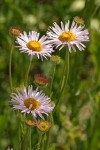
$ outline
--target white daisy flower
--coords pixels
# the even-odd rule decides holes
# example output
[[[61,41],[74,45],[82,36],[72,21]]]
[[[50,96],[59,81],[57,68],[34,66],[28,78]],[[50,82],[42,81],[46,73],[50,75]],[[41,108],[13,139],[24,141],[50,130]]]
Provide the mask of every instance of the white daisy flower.
[[[75,46],[76,47],[81,51],[84,50],[86,46],[82,43],[84,42],[87,41],[85,42],[89,41],[89,37],[88,35],[89,33],[87,29],[83,30],[84,28],[84,26],[80,25],[79,25],[73,21],[71,27],[69,27],[70,23],[69,21],[67,22],[66,23],[64,27],[64,25],[61,21],[61,27],[58,26],[56,22],[53,24],[54,26],[49,28],[48,32],[47,33],[48,37],[50,40],[52,45],[56,46],[56,48],[60,47],[60,49],[58,50],[60,50],[66,45],[67,45],[70,52],[71,52],[71,50],[77,51],[76,50]]]
[[[37,89],[33,91],[33,90],[32,86],[29,86],[27,91],[26,87],[23,87],[23,89],[17,90],[16,89],[15,93],[12,93],[11,96],[11,103],[14,109],[17,110],[21,110],[22,114],[23,112],[25,116],[27,114],[32,114],[33,118],[36,119],[37,115],[41,117],[40,118],[44,119],[43,115],[41,114],[46,114],[47,116],[49,112],[50,113],[53,110],[54,106],[53,107],[51,103],[50,105],[50,100],[51,102],[50,98],[47,98],[49,97],[44,95],[46,94],[44,94],[40,91],[39,93],[38,89]]]
[[[40,34],[34,31],[31,31],[27,36],[27,33],[25,32],[22,33],[24,34],[20,33],[20,34],[16,39],[16,43],[17,43],[20,45],[15,47],[18,47],[21,52],[23,52],[28,53],[28,54],[30,57],[32,59],[34,55],[37,55],[38,59],[41,58],[43,61],[43,57],[48,58],[46,57],[51,57],[51,53],[53,52],[53,49],[51,45],[50,46],[48,39],[47,41],[47,36],[42,36],[39,40],[39,36]]]

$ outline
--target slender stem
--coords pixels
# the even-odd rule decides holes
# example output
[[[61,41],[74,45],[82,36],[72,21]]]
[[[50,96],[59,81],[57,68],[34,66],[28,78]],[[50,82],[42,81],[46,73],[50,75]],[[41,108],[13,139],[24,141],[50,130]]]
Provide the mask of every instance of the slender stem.
[[[28,127],[24,122],[22,125],[21,132],[22,130],[22,135],[21,146],[21,150],[31,150],[31,127]]]
[[[70,51],[66,50],[66,54],[65,58],[64,69],[63,77],[61,85],[60,94],[61,97],[63,92],[63,91],[67,82],[68,82],[69,70],[69,52]]]
[[[26,125],[24,121],[22,124],[22,129],[21,127],[22,132],[22,136],[21,145],[21,150],[31,150],[31,128]],[[28,78],[31,64],[31,58],[30,60],[27,71],[26,72],[25,80],[25,84],[27,87]]]
[[[11,93],[13,88],[12,85],[12,74],[11,70],[12,58],[13,46],[13,42],[12,42],[10,51],[10,55],[9,66],[9,75],[10,87]]]
[[[45,150],[44,147],[45,146],[44,143],[45,138],[45,134],[43,134],[42,146],[41,150]]]
[[[45,150],[49,149],[48,148],[49,141],[50,135],[50,128],[49,131],[47,133],[47,137],[45,145]]]
[[[47,133],[47,138],[45,143],[44,150],[48,150],[49,141],[50,137],[50,135],[51,127]],[[53,124],[53,118],[52,120],[53,117],[51,112],[50,116],[49,121],[50,119],[51,124]]]
[[[29,150],[31,150],[31,126],[29,129]]]
[[[28,78],[31,65],[32,60],[30,58],[30,60],[27,71],[26,72],[25,80],[25,84],[27,87]]]
[[[56,64],[54,64],[53,72],[52,77],[50,88],[50,97],[52,97],[52,89],[54,77],[56,69]],[[49,141],[50,135],[50,128],[49,131],[47,133],[47,137],[45,145],[45,150],[49,149],[48,148]],[[49,119],[51,123],[52,114],[50,114],[50,118]]]
[[[37,150],[41,150],[41,146],[43,134],[41,133],[40,133],[38,145]]]
[[[50,98],[52,95],[52,89],[54,77],[56,69],[56,64],[54,64],[53,72],[51,81],[50,88]]]
[[[59,103],[64,90],[66,85],[68,81],[69,71],[69,52],[67,49],[66,52],[65,59],[63,71],[62,75],[63,75],[59,85],[59,87],[61,87],[59,92],[57,92],[57,96],[58,98],[56,102],[54,110],[56,109]]]
[[[18,149],[20,150],[21,148],[21,129],[19,121],[18,123]]]

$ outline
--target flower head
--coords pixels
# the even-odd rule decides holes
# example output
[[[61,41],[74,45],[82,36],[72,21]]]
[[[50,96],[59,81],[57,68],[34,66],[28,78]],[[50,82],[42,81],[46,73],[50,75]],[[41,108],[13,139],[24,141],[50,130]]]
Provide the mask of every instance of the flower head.
[[[31,119],[25,118],[25,123],[29,126],[35,126],[36,123],[35,120]]]
[[[34,75],[35,83],[38,84],[40,86],[44,86],[48,84],[49,81],[48,80],[46,76],[42,74],[36,74]]]
[[[84,21],[83,18],[79,17],[80,16],[76,16],[75,15],[74,20],[77,24],[84,25]]]
[[[51,61],[52,62],[56,64],[59,64],[61,62],[61,58],[60,57],[56,55],[52,55],[50,59]]]
[[[67,22],[66,23],[64,27],[64,25],[61,21],[61,27],[58,26],[57,23],[54,23],[54,26],[49,28],[48,32],[47,33],[48,37],[50,40],[52,45],[56,46],[56,48],[60,47],[60,51],[65,45],[67,45],[70,52],[71,52],[71,50],[77,51],[76,50],[75,46],[76,47],[81,51],[85,49],[85,45],[82,43],[86,41],[86,42],[89,41],[89,37],[88,35],[89,33],[87,29],[83,30],[84,28],[85,27],[81,25],[77,26],[79,25],[73,21],[71,27],[69,27],[70,23],[69,21]]]
[[[22,31],[22,30],[16,27],[10,27],[9,31],[12,35],[17,36],[19,36]]]
[[[38,118],[36,117],[38,116],[44,120],[44,118],[43,114],[49,115],[47,114],[50,113],[53,109],[54,108],[50,103],[51,100],[49,100],[51,99],[40,91],[39,93],[38,89],[37,89],[33,91],[32,86],[29,86],[27,91],[26,87],[23,88],[25,89],[20,90],[16,90],[14,94],[13,92],[11,95],[11,103],[14,109],[17,110],[21,110],[22,113],[24,113],[24,115],[29,114],[31,114],[34,119]]]
[[[43,57],[48,58],[46,57],[51,57],[51,53],[53,52],[53,49],[50,43],[49,44],[49,39],[48,41],[46,36],[42,36],[39,40],[39,36],[40,34],[34,31],[30,31],[28,35],[27,34],[26,32],[23,32],[23,34],[21,34],[17,37],[16,42],[17,44],[18,42],[19,46],[17,46],[21,52],[23,52],[28,53],[28,54],[32,60],[32,57],[35,55],[37,55],[38,59],[41,58],[43,61]]]
[[[49,130],[50,126],[51,126],[49,122],[42,120],[43,121],[38,121],[37,123],[37,127],[40,131],[45,132]]]

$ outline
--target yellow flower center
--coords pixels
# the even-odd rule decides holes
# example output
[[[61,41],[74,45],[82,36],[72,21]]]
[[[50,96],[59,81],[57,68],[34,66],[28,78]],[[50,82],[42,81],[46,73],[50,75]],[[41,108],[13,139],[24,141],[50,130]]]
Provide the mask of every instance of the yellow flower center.
[[[76,37],[72,32],[68,31],[64,31],[63,34],[62,32],[58,39],[62,42],[68,42],[72,41],[76,39]]]
[[[27,108],[31,107],[29,106],[32,105],[31,110],[33,110],[37,108],[39,108],[39,102],[33,98],[28,98],[24,100],[24,104]]]
[[[42,46],[40,42],[33,40],[31,41],[29,41],[26,45],[29,49],[33,51],[40,52],[42,50]]]
[[[39,122],[37,127],[42,131],[43,131],[43,132],[48,130],[50,128],[50,124],[46,121],[41,121]]]

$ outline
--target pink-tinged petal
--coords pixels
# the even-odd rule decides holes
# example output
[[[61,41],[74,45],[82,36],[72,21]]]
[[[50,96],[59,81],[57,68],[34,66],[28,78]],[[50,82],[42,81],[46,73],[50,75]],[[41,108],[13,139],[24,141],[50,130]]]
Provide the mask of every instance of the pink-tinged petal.
[[[49,27],[49,30],[47,32],[48,40],[49,38],[50,42],[55,49],[59,49],[60,50],[65,46],[67,46],[70,53],[72,51],[76,52],[76,48],[80,50],[81,51],[85,49],[85,44],[84,46],[83,42],[88,42],[89,40],[89,33],[87,29],[83,29],[86,27],[83,25],[79,25],[73,21],[72,24],[73,25],[70,25],[70,21],[68,20],[69,21],[65,23],[65,27],[62,21],[61,24],[61,28],[58,24],[57,26],[57,23],[54,23],[53,26]],[[64,31],[66,35],[67,33],[67,36],[65,36],[64,35]],[[64,36],[62,39],[61,40],[61,36]]]
[[[50,98],[43,93],[41,92],[43,91],[38,91],[38,87],[36,90],[33,90],[32,86],[28,86],[28,88],[27,90],[25,86],[23,89],[16,90],[14,94],[13,92],[11,95],[11,102],[10,100],[11,106],[12,106],[14,110],[20,110],[22,114],[23,112],[24,116],[27,114],[31,114],[33,117],[34,118],[36,119],[37,117],[38,116],[43,119],[45,119],[43,115],[46,114],[47,116],[49,112],[53,111],[54,106],[53,108],[50,103],[51,102]],[[38,106],[34,107],[34,99],[36,104],[37,102],[37,105]],[[27,102],[28,100],[28,106],[27,104],[26,100]]]

